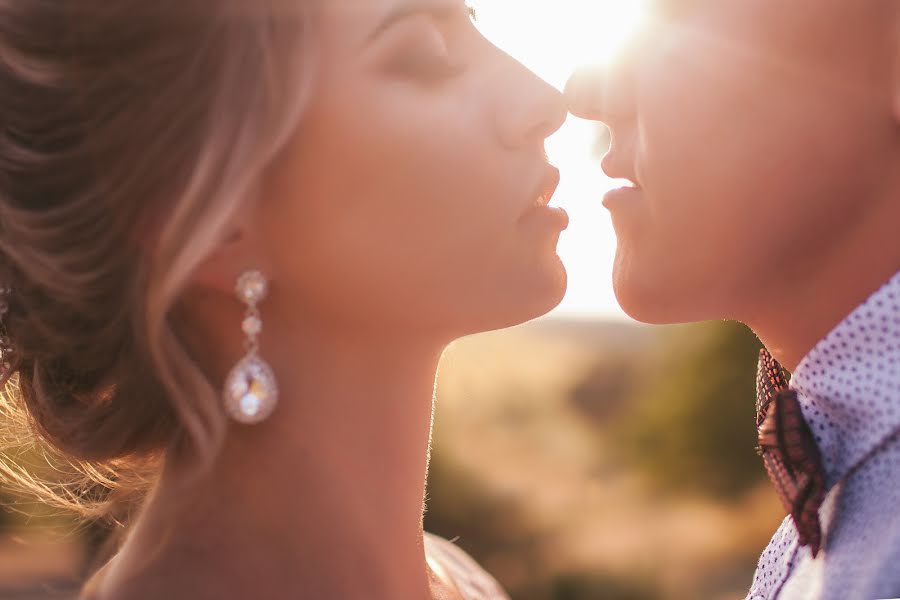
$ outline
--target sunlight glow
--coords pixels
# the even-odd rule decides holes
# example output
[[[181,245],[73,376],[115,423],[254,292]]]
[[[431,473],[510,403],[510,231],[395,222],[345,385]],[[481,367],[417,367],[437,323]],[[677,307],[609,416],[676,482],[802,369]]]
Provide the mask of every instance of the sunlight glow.
[[[551,84],[562,90],[571,72],[579,65],[604,63],[610,60],[635,31],[645,17],[644,0],[475,0],[479,28],[491,41],[526,65]],[[608,214],[601,204],[603,194],[614,185],[601,171],[596,150],[597,136],[603,126],[570,116],[563,128],[548,140],[547,149],[551,161],[562,170],[562,181],[553,203],[567,209],[572,220],[560,243],[560,254],[569,271],[569,289],[566,298],[554,314],[564,316],[626,318],[616,302],[612,288],[611,275],[616,242]]]
[[[646,16],[645,0],[479,0],[474,4],[477,9],[479,27],[486,35],[512,54],[540,71],[545,78],[556,79],[562,71],[570,71],[577,64],[601,64],[609,61],[640,26]]]
[[[638,0],[608,0],[604,1],[560,0],[554,10],[565,10],[574,16],[567,19],[567,37],[572,40],[573,53],[579,63],[607,63],[634,33],[643,20],[644,14],[643,3]]]

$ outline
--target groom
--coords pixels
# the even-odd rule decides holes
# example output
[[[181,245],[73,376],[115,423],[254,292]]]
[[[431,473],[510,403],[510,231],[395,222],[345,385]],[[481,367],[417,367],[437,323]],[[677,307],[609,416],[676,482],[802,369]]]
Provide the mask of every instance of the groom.
[[[612,146],[602,165],[607,174],[633,183],[605,197],[619,241],[613,281],[620,304],[635,319],[658,324],[723,318],[743,321],[757,333],[773,357],[763,355],[758,420],[762,457],[790,513],[761,557],[748,599],[845,599],[900,598],[900,65],[900,1],[869,0],[658,0],[651,21],[616,63],[601,72],[577,72],[566,89],[573,114],[605,122],[611,131]],[[786,390],[779,363],[795,374]]]

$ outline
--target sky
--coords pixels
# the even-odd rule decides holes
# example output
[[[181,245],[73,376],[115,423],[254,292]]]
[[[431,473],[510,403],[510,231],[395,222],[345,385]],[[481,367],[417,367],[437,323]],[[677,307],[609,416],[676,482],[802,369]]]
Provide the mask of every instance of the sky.
[[[492,42],[522,62],[551,84],[561,90],[576,65],[608,61],[641,20],[642,2],[635,0],[475,0],[478,27]],[[560,241],[559,253],[569,272],[569,289],[565,299],[553,314],[557,316],[571,316],[595,318],[627,318],[616,303],[612,288],[611,273],[616,243],[608,213],[601,205],[603,194],[614,185],[601,171],[599,158],[595,149],[599,125],[570,116],[563,127],[547,141],[547,151],[551,162],[561,169],[562,181],[552,204],[566,208],[572,222]]]

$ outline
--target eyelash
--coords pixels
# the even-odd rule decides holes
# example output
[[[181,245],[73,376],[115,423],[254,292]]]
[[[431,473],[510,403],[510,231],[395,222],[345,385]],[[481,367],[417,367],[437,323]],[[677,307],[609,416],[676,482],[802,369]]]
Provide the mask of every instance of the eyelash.
[[[465,70],[465,65],[452,63],[447,57],[432,50],[417,49],[409,51],[395,63],[394,72],[420,81],[425,84],[436,84],[460,74]],[[464,6],[466,17],[473,22],[477,19],[475,7],[467,4]]]
[[[462,66],[451,63],[445,56],[439,56],[433,52],[417,50],[408,54],[396,66],[397,71],[403,75],[419,80],[425,83],[437,83],[458,74],[464,70]]]

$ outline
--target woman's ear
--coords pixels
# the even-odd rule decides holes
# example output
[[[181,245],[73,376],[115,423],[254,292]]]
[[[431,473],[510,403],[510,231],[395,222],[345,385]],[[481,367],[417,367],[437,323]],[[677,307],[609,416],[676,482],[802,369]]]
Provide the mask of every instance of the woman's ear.
[[[263,236],[258,235],[260,229],[256,226],[255,213],[256,202],[245,202],[241,208],[236,212],[214,248],[195,269],[191,277],[191,285],[211,291],[233,295],[235,285],[241,274],[250,269],[259,270],[271,279],[270,266]]]

